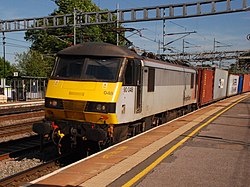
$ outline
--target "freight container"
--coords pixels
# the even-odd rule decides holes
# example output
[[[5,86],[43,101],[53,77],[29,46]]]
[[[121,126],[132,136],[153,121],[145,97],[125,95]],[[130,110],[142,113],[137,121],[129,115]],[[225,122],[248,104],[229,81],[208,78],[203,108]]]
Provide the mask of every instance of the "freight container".
[[[243,79],[243,88],[242,92],[246,92],[250,91],[250,74],[244,74]]]
[[[236,95],[238,92],[239,79],[239,75],[236,75],[230,74],[228,78],[228,83],[227,92],[227,96],[229,96]]]
[[[218,100],[226,97],[227,87],[228,75],[228,71],[226,70],[224,70],[216,68],[215,70],[214,79],[213,97],[214,102],[216,100]]]
[[[214,70],[210,69],[207,69],[201,68],[199,69],[198,70],[198,105],[201,106],[209,103],[213,101],[213,92],[214,74]]]
[[[238,94],[241,94],[243,89],[243,75],[239,75],[239,79],[238,88]]]

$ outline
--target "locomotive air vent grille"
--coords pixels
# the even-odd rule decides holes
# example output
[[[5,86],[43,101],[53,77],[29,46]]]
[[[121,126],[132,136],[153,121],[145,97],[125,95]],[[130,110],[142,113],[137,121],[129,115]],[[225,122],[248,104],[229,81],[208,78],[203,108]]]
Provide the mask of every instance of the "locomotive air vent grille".
[[[84,101],[76,101],[64,100],[63,102],[64,110],[77,111],[83,112],[85,110],[86,104],[88,102]]]
[[[85,116],[83,112],[80,112],[76,111],[78,112],[72,111],[65,111],[65,115],[66,119],[75,120],[85,120]]]

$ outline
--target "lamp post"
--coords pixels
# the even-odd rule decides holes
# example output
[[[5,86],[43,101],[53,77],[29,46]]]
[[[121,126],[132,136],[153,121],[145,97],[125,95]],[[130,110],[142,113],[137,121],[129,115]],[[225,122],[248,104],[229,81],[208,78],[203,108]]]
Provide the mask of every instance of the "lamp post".
[[[5,51],[5,47],[6,43],[5,38],[6,40],[5,35],[5,34],[6,33],[2,32],[3,36],[3,71],[4,69],[3,74],[3,89],[5,94],[5,84],[6,72],[5,68],[6,70],[5,66],[6,68],[6,64]]]
[[[76,45],[76,11],[77,11],[75,7],[73,11],[74,20],[72,21],[74,21],[73,26],[73,32],[74,38],[73,45]]]
[[[117,41],[117,46],[119,46],[119,35],[118,31],[119,25],[119,18],[120,20],[119,15],[119,4],[116,5],[117,9],[117,22],[116,23],[117,31],[116,38],[117,36],[116,41],[117,39],[116,43]]]
[[[6,62],[5,57],[5,48],[6,40],[5,42],[6,37],[5,39],[5,34],[6,33],[2,32],[3,36],[3,67],[4,71],[3,78],[7,77],[6,76],[5,67],[5,60]]]

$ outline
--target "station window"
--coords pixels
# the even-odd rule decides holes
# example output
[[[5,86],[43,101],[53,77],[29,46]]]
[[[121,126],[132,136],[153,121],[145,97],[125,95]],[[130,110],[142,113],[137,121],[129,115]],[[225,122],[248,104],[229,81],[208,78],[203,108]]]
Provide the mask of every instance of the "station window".
[[[155,86],[155,69],[153,68],[149,68],[148,79],[148,92],[154,92]]]

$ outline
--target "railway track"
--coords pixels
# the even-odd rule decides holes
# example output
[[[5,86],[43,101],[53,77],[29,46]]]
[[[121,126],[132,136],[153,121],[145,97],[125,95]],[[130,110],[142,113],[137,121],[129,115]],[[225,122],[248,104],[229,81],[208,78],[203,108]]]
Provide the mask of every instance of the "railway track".
[[[31,133],[32,131],[32,124],[36,122],[41,122],[41,120],[37,121],[35,121],[19,124],[10,125],[6,126],[0,127],[0,138],[6,137],[9,136],[18,135],[26,133]]]
[[[0,123],[1,121],[0,125],[4,123],[6,121],[11,121],[25,119],[29,118],[40,117],[44,115],[44,110],[42,110],[38,109],[40,110],[30,112],[20,113],[14,113],[16,114],[11,113],[11,114],[0,115]]]
[[[28,104],[18,105],[14,105],[13,103],[13,106],[9,104],[10,105],[2,106],[1,105],[0,112],[0,116],[8,115],[13,114],[17,114],[31,112],[37,111],[44,110],[44,103],[40,103],[33,105]]]
[[[0,153],[0,161],[11,157],[23,151],[27,151],[33,149],[38,149],[40,146],[40,139],[38,135],[35,136],[32,130],[32,127],[33,123],[40,122],[44,117],[44,111],[39,109],[38,111],[29,112],[23,113],[18,113],[7,115],[0,115],[0,148],[1,146]]]
[[[33,136],[32,136],[19,139],[6,142],[0,143],[1,150],[0,151],[0,161],[6,159],[13,157],[15,157],[23,152],[25,152],[33,150],[38,150],[40,147],[40,137],[37,135]]]
[[[60,168],[68,165],[79,160],[79,159],[83,159],[81,155],[77,155],[73,153],[69,153],[69,154],[55,158],[51,160],[46,162],[39,165],[26,170],[15,174],[11,176],[4,178],[0,180],[0,186],[21,186],[26,184],[34,180],[52,172],[59,169]]]
[[[39,110],[39,111],[24,113],[19,113],[15,114],[5,115],[0,116],[0,138],[6,137],[23,134],[28,133],[32,133],[32,124],[37,122],[41,122],[44,117],[44,112],[43,110]]]
[[[24,184],[36,179],[52,172],[60,168],[60,165],[56,164],[58,159],[47,162],[29,169],[16,174],[5,178],[0,180],[0,186],[19,186],[24,185]]]

